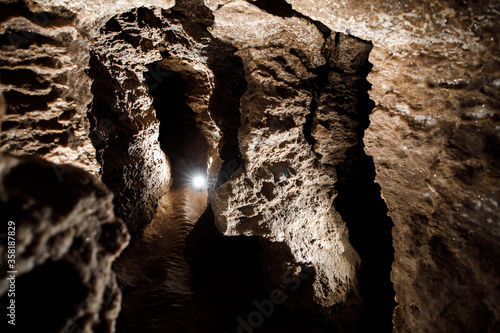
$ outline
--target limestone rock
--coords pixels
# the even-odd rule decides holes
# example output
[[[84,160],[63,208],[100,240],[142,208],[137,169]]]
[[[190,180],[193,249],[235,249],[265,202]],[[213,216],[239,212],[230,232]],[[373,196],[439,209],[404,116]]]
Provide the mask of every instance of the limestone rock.
[[[120,309],[121,296],[111,264],[127,244],[129,237],[123,222],[114,216],[111,193],[94,177],[77,168],[52,164],[38,159],[20,158],[2,155],[0,159],[0,201],[2,224],[5,232],[8,220],[15,222],[15,268],[17,272],[15,283],[16,328],[22,331],[36,330],[40,332],[65,332],[78,330],[82,332],[112,332]],[[7,279],[9,269],[7,265],[7,242],[1,242],[0,249],[1,282],[0,287],[0,302],[5,309],[11,298],[7,292],[10,287]]]
[[[0,135],[0,151],[18,155],[35,155],[56,163],[63,163],[75,165],[97,175],[99,168],[95,158],[95,151],[88,137],[88,120],[86,116],[87,108],[92,99],[90,91],[90,80],[83,71],[87,67],[89,56],[88,50],[89,42],[74,25],[73,20],[63,18],[54,13],[27,11],[17,4],[7,5],[1,4],[2,15],[0,33],[2,40],[0,48],[0,88],[3,92],[7,105],[7,112],[3,120]]]
[[[374,48],[370,55],[373,68],[368,77],[372,87],[370,94],[376,105],[365,137],[366,151],[374,158],[378,180],[395,226],[393,230],[395,254],[392,276],[399,305],[394,316],[395,332],[471,331],[498,331],[500,323],[499,292],[498,237],[500,228],[499,193],[500,184],[498,150],[500,134],[499,65],[498,30],[495,25],[500,19],[498,1],[476,3],[449,1],[411,2],[373,1],[369,2],[347,1],[343,2],[288,0],[295,10],[320,21],[333,30],[346,32],[373,42]]]
[[[101,34],[92,48],[92,56],[90,74],[94,79],[92,90],[95,96],[94,105],[90,115],[92,119],[92,133],[95,137],[94,144],[98,152],[98,159],[102,166],[102,180],[117,195],[118,213],[127,223],[134,235],[152,220],[158,201],[171,184],[171,173],[188,165],[203,163],[211,156],[212,162],[202,168],[211,171],[217,164],[216,148],[220,139],[219,129],[211,118],[208,108],[210,96],[213,90],[213,75],[207,64],[206,50],[210,35],[192,23],[186,23],[184,18],[159,11],[139,8],[112,18],[101,30]],[[189,122],[190,126],[201,129],[200,135],[194,136],[178,132],[187,129],[177,122]],[[199,147],[182,161],[183,147],[190,145]],[[152,95],[159,93],[164,95],[156,99],[164,102],[154,106]],[[190,120],[185,119],[184,111],[192,116]],[[171,93],[167,95],[160,89],[170,89]],[[161,129],[158,118],[163,120]],[[184,145],[185,140],[192,143]]]
[[[214,189],[209,196],[218,229],[226,235],[258,235],[263,247],[264,277],[269,287],[288,291],[288,307],[297,310],[310,309],[327,317],[347,315],[338,310],[357,300],[356,275],[360,260],[349,243],[346,225],[331,204],[336,196],[336,170],[368,125],[363,141],[367,153],[373,157],[380,186],[394,224],[393,239],[395,254],[392,277],[399,305],[394,314],[395,332],[473,331],[492,332],[500,331],[499,224],[500,64],[498,37],[500,2],[429,1],[289,0],[223,0],[147,1],[46,0],[26,1],[0,0],[0,87],[6,102],[6,114],[1,118],[0,151],[16,155],[37,155],[49,161],[74,165],[96,175],[101,171],[102,181],[115,193],[116,213],[125,220],[136,238],[155,216],[159,199],[172,188],[179,188],[182,171],[203,170]],[[106,284],[115,300],[118,294],[108,267],[121,246],[108,250],[105,273],[81,284],[80,277],[102,267],[92,259],[88,265],[85,251],[98,243],[78,240],[76,229],[83,235],[90,223],[67,226],[66,221],[49,260],[35,250],[44,248],[29,231],[20,231],[27,250],[24,260],[35,268],[19,278],[27,286],[51,270],[74,270],[75,304],[86,298],[84,308],[60,316],[77,320],[80,327],[103,325],[110,331],[118,308],[113,300],[106,310],[99,310]],[[33,182],[32,193],[17,193],[35,207],[19,214],[46,223],[52,210],[57,218],[65,214],[115,221],[109,210],[110,196],[88,175],[69,167],[57,167],[52,175],[47,174],[48,164],[6,157],[2,160],[5,180],[22,167],[39,172],[51,179],[65,173],[64,200],[73,200],[80,210],[70,214],[54,202],[37,208],[36,200],[48,200]],[[366,119],[373,106],[364,99],[371,84],[370,96],[374,104],[369,125]],[[289,292],[297,280],[301,287],[298,293]],[[71,322],[54,322],[60,331]],[[91,205],[102,210],[93,213],[86,210]],[[60,187],[39,183],[51,191]],[[76,178],[91,180],[81,185]]]
[[[321,164],[306,137],[312,125],[307,123],[306,117],[310,115],[313,100],[318,99],[324,116],[328,117],[330,113],[324,100],[319,97],[318,68],[325,65],[325,39],[316,26],[304,19],[294,17],[289,19],[271,15],[246,2],[237,1],[226,4],[215,12],[215,23],[212,33],[236,46],[240,50],[236,53],[242,58],[248,87],[242,98],[241,114],[242,124],[239,131],[239,139],[243,160],[242,166],[229,181],[213,192],[211,201],[219,230],[226,235],[259,235],[265,240],[266,250],[263,254],[270,285],[285,290],[290,287],[286,278],[302,276],[308,272],[315,277],[307,282],[312,293],[304,292],[298,302],[305,306],[313,301],[315,306],[325,309],[348,301],[356,292],[356,270],[360,260],[349,243],[347,230],[340,216],[332,207],[332,202],[336,195],[334,184],[337,179],[333,165]],[[326,80],[331,84],[339,84],[342,80],[332,72]],[[319,141],[317,148],[326,142],[317,131],[318,124],[312,135]],[[351,144],[339,139],[336,143],[346,149]],[[316,114],[315,122],[328,122]],[[325,90],[325,95],[335,96],[337,92]],[[329,152],[319,149],[328,160]],[[325,71],[333,70],[329,66]]]

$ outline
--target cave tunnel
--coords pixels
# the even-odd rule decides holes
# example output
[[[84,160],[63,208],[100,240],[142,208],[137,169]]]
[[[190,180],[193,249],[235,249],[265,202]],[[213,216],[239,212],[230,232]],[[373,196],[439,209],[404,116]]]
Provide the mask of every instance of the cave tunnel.
[[[156,111],[156,118],[160,121],[159,138],[160,146],[167,156],[171,166],[173,188],[189,185],[194,175],[203,175],[206,179],[208,145],[196,121],[196,114],[186,102],[187,81],[182,78],[181,74],[161,68],[157,62],[149,65],[145,77],[150,80],[156,76],[160,80],[153,80],[153,85],[149,85],[149,91],[153,99],[153,106]],[[157,69],[164,72],[160,78],[154,71]]]
[[[500,2],[491,0],[471,3],[451,0],[422,2],[378,0],[363,4],[358,1],[294,0],[223,1],[213,0],[95,2],[90,0],[18,1],[0,3],[0,217],[0,302],[8,332],[74,333],[89,332],[253,333],[416,332],[500,332],[499,197],[500,62],[498,45]]]

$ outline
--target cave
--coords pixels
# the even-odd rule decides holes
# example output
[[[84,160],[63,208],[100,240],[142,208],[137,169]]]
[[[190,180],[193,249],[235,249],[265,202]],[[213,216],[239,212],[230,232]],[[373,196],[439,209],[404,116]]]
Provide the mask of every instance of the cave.
[[[474,3],[451,0],[422,2],[298,0],[236,0],[118,1],[0,0],[0,97],[0,301],[5,332],[77,333],[90,332],[254,333],[415,332],[500,332],[500,154],[500,49],[498,45],[500,2],[491,0]]]

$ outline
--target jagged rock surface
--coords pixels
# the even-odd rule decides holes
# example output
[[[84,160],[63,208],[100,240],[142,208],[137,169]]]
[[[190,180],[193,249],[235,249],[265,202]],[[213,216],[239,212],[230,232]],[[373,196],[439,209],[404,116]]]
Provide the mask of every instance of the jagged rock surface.
[[[16,247],[15,268],[17,272],[15,285],[16,317],[16,328],[20,331],[57,332],[112,332],[121,306],[121,296],[111,264],[128,243],[129,235],[122,221],[116,218],[113,212],[112,195],[96,178],[77,168],[52,164],[38,159],[20,158],[0,155],[0,207],[3,233],[6,229],[7,221],[15,222],[15,239]],[[0,303],[5,309],[10,299],[6,292],[9,288],[7,279],[7,243],[3,241],[0,247],[1,282],[0,287]]]
[[[215,12],[215,24],[212,31],[214,35],[231,43],[240,50],[236,53],[242,58],[248,86],[242,98],[241,114],[242,124],[239,131],[239,139],[243,162],[241,167],[230,180],[215,191],[211,199],[219,230],[226,235],[260,235],[265,241],[264,259],[266,272],[271,286],[288,290],[291,276],[297,277],[313,271],[315,277],[304,283],[309,285],[297,300],[303,305],[327,309],[337,304],[356,302],[356,270],[360,260],[349,243],[345,224],[331,205],[336,195],[334,185],[336,178],[334,164],[343,158],[343,152],[357,141],[355,133],[350,133],[356,126],[356,122],[348,116],[349,112],[355,113],[355,102],[341,92],[338,86],[353,85],[339,72],[333,71],[325,56],[337,67],[347,55],[337,56],[346,50],[329,48],[324,37],[314,24],[298,17],[284,18],[269,14],[255,6],[242,1],[228,3]],[[331,137],[339,128],[344,131],[339,139]],[[336,123],[335,114],[344,118],[344,126]],[[359,61],[364,64],[368,55],[365,51],[365,57]],[[312,145],[307,141],[308,137],[314,137]],[[337,97],[345,103],[332,102]],[[313,121],[309,124],[306,119],[309,115]],[[327,148],[333,141],[335,146]],[[326,82],[321,82],[320,74]],[[350,37],[341,37],[343,41]]]
[[[379,184],[395,225],[393,231],[395,254],[392,275],[398,306],[394,314],[395,332],[427,332],[444,331],[467,332],[497,332],[500,324],[499,290],[500,214],[500,171],[498,148],[500,144],[500,50],[498,42],[499,3],[495,1],[472,2],[444,1],[417,2],[413,1],[344,1],[340,2],[288,0],[295,10],[320,21],[333,30],[346,32],[374,42],[374,48],[369,58],[374,67],[367,78],[373,86],[369,94],[376,104],[365,138],[366,150],[374,159]]]
[[[7,109],[0,132],[0,151],[18,155],[35,155],[56,163],[63,163],[75,165],[97,175],[99,168],[95,158],[95,151],[88,137],[88,120],[86,116],[87,108],[92,99],[90,91],[90,78],[84,73],[89,57],[88,52],[89,42],[74,25],[73,20],[61,17],[56,14],[47,12],[32,12],[16,4],[8,5],[0,4],[1,9],[0,48],[0,87],[6,99]]]
[[[199,32],[194,23],[186,28],[182,27],[185,19],[157,10],[139,8],[112,18],[101,30],[101,34],[93,47],[90,74],[94,79],[93,91],[95,98],[91,113],[94,144],[98,152],[98,159],[102,166],[102,178],[104,183],[112,189],[117,196],[118,213],[127,223],[134,235],[152,220],[158,201],[171,184],[171,166],[176,169],[183,168],[196,163],[206,163],[210,155],[215,163],[210,162],[202,168],[210,171],[216,166],[216,150],[221,136],[208,111],[209,99],[213,89],[213,75],[207,66],[204,51],[210,38],[208,33]],[[159,88],[176,89],[177,96],[165,102],[161,109],[155,110],[152,96]],[[195,128],[200,128],[201,136],[178,132],[186,125],[170,123],[186,121],[176,108],[182,108],[193,116],[191,120]],[[183,160],[182,140],[192,142],[194,136],[196,141],[185,149],[200,146]],[[162,129],[157,118],[163,119]],[[164,135],[159,138],[160,130]],[[159,92],[164,96],[170,94]],[[173,83],[169,80],[178,80]]]
[[[166,191],[170,181],[170,165],[158,142],[159,123],[155,116],[155,112],[143,74],[147,69],[145,65],[161,59],[160,53],[155,47],[162,38],[160,30],[148,26],[140,30],[134,25],[137,14],[136,10],[132,13],[119,15],[101,28],[101,33],[92,49],[90,76],[94,78],[92,89],[94,96],[94,103],[89,115],[91,120],[93,144],[96,148],[99,162],[102,168],[102,180],[116,195],[118,215],[124,218],[133,235],[147,224],[153,216],[158,200]],[[123,19],[131,16],[132,24]],[[145,14],[141,8],[139,15]]]
[[[283,262],[301,263],[290,270],[317,271],[315,279],[330,273],[331,256],[327,250],[318,248],[317,257],[300,247],[313,239],[302,231],[268,223],[277,216],[284,222],[299,211],[318,224],[327,247],[332,245],[330,235],[344,235],[337,244],[348,244],[342,222],[328,204],[335,198],[333,165],[342,160],[358,129],[358,117],[348,113],[357,104],[348,92],[340,100],[333,97],[339,90],[366,89],[357,85],[363,72],[351,72],[350,59],[364,59],[371,46],[360,40],[340,34],[325,37],[304,15],[325,24],[329,29],[372,41],[370,83],[375,107],[364,142],[376,165],[378,178],[393,221],[395,256],[392,275],[399,304],[394,317],[395,331],[499,331],[499,267],[495,255],[499,250],[499,167],[500,51],[498,42],[499,2],[428,1],[286,0],[296,12],[291,14],[284,1],[250,1],[284,17],[267,14],[242,1],[204,0],[215,17],[214,33],[237,48],[243,61],[249,86],[243,98],[240,140],[243,164],[231,181],[220,188],[212,200],[221,231],[236,234],[258,234],[265,238],[265,250],[276,255],[276,267],[267,267],[273,285],[280,284]],[[154,45],[165,35],[146,24],[144,31],[125,24],[127,43],[111,29],[103,37],[101,28],[113,16],[143,5],[167,9],[173,7],[174,1],[71,1],[61,0],[17,1],[5,0],[1,3],[24,3],[29,12],[17,5],[2,13],[1,81],[9,109],[2,126],[2,150],[17,154],[37,154],[54,161],[75,164],[94,173],[98,171],[83,115],[90,100],[89,81],[83,74],[92,37],[101,42],[94,51],[120,45],[147,63],[164,59],[156,50],[148,50],[149,41]],[[129,119],[131,128],[121,130],[135,137],[139,163],[148,157],[147,142],[155,148],[151,173],[134,166],[124,171],[117,159],[128,165],[125,147],[106,161],[115,164],[121,175],[140,180],[129,184],[120,214],[145,210],[135,216],[131,227],[138,230],[149,221],[168,181],[167,165],[156,142],[157,127],[152,110],[145,122],[148,131],[136,128],[143,120]],[[131,87],[140,91],[142,99],[118,109],[123,113],[152,105],[143,81],[144,63],[131,71],[134,77]],[[185,17],[211,25],[213,16],[195,0],[174,5]],[[236,123],[221,129],[229,154],[225,162],[227,167],[239,156],[234,133],[240,124]],[[325,305],[340,300],[330,292],[337,282],[332,280],[321,286],[315,281],[316,301]],[[109,62],[106,55],[95,67],[124,79],[123,64]],[[108,140],[109,124],[96,114],[94,138]],[[287,206],[277,200],[288,200],[284,189],[301,188],[292,195],[303,200]],[[34,21],[35,15],[44,11],[56,13],[45,26]],[[345,57],[333,62],[327,51],[345,45]],[[13,48],[7,36],[19,34],[29,42]],[[354,253],[343,271],[352,276],[357,260]],[[319,187],[323,197],[308,196],[302,188],[309,182],[308,190]],[[146,43],[135,50],[131,47],[138,39]],[[47,48],[58,62],[54,63],[41,47]],[[214,161],[213,174],[218,167],[217,155],[210,154]],[[112,102],[103,111],[115,115]],[[124,80],[115,91],[128,91]],[[219,126],[228,113],[214,118]],[[160,176],[158,185],[145,177]],[[206,97],[191,102],[205,106]],[[313,204],[315,209],[303,210],[304,204]],[[208,133],[207,143],[218,141]],[[135,190],[146,185],[150,193]],[[351,54],[353,43],[359,56]],[[339,108],[330,108],[333,98]],[[113,190],[122,196],[120,185]],[[229,219],[219,215],[230,211]],[[13,69],[24,76],[11,75]],[[282,148],[271,139],[281,140]],[[35,107],[31,113],[21,110]],[[331,145],[341,140],[342,146]]]

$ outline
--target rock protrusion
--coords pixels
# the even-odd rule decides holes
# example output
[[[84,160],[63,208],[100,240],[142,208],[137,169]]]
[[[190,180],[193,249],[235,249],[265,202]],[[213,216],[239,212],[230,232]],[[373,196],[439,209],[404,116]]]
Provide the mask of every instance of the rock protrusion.
[[[89,40],[76,28],[73,19],[64,18],[50,12],[32,12],[19,4],[1,5],[0,52],[0,87],[6,100],[7,110],[1,126],[0,137],[0,151],[19,156],[38,156],[55,163],[70,164],[84,169],[97,176],[100,169],[95,157],[95,150],[88,137],[89,123],[86,116],[88,105],[92,100],[90,89],[91,80],[84,72],[88,65],[89,57]]]
[[[125,226],[113,213],[112,194],[94,176],[74,167],[54,164],[32,158],[18,158],[6,155],[0,155],[0,208],[2,221],[2,233],[7,233],[7,221],[12,221],[8,241],[15,243],[15,262],[7,261],[8,243],[3,237],[0,246],[0,265],[1,269],[0,302],[4,309],[14,298],[16,306],[15,328],[21,331],[66,332],[77,329],[81,332],[114,332],[114,327],[121,305],[121,295],[112,266],[113,262],[128,243],[129,236]],[[15,270],[15,297],[10,292],[13,286],[6,278],[12,276],[6,272]]]

